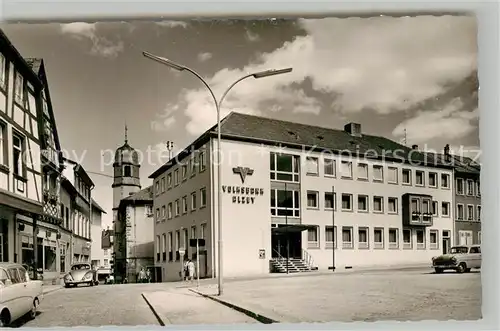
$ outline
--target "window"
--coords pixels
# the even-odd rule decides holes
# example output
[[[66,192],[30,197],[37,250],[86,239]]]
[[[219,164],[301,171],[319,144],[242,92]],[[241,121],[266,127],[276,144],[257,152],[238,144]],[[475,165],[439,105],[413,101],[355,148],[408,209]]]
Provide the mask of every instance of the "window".
[[[168,202],[167,213],[167,218],[170,219],[173,217],[173,207],[171,201],[169,204]]]
[[[183,164],[181,169],[182,179],[183,181],[187,179],[187,171],[188,169],[186,164]]]
[[[390,183],[397,184],[398,182],[398,169],[395,167],[388,167],[388,182]]]
[[[177,168],[174,172],[174,184],[175,186],[179,185],[179,171]]]
[[[467,180],[467,195],[469,196],[473,196],[474,194],[474,181],[472,180]]]
[[[436,217],[438,216],[438,202],[436,201],[432,201],[431,210],[432,215]]]
[[[162,193],[164,193],[166,188],[165,187],[165,178],[163,178],[165,177],[161,178],[161,182],[160,187]]]
[[[197,199],[196,192],[192,192],[194,193],[191,193],[191,209],[192,211],[196,210],[197,206]]]
[[[413,245],[411,229],[403,229],[403,248],[406,249],[412,249],[413,247]]]
[[[481,231],[478,231],[478,245],[481,245],[482,241],[482,235]]]
[[[374,248],[379,249],[383,249],[384,247],[384,230],[381,228],[374,228]]]
[[[427,215],[431,213],[431,201],[427,199],[423,199],[422,202],[422,212],[424,215],[424,217],[426,213]]]
[[[285,191],[285,190],[272,189],[271,192],[271,215],[276,216],[287,216],[300,217],[300,206],[299,191],[289,190]]]
[[[341,161],[341,177],[344,178],[352,178],[352,162],[346,161]]]
[[[467,205],[467,219],[470,221],[474,220],[474,206],[472,205]]]
[[[192,226],[191,229],[191,239],[197,239],[197,237],[196,226]]]
[[[206,169],[206,155],[204,151],[199,154],[199,171],[202,172]]]
[[[407,185],[411,185],[412,181],[412,173],[410,169],[402,169],[402,183]]]
[[[479,198],[481,196],[480,187],[480,181],[477,181],[476,184],[476,194]]]
[[[361,249],[367,249],[369,248],[368,233],[368,229],[364,227],[360,227],[359,229],[358,227],[358,248]]]
[[[368,196],[364,195],[358,195],[358,211],[367,212],[368,210]]]
[[[145,208],[145,214],[148,218],[149,217],[153,216],[153,206],[151,205],[146,205]],[[67,212],[68,214],[68,209],[66,206],[66,218],[68,217]]]
[[[173,259],[172,250],[173,252],[173,234],[174,233],[170,232],[168,234],[168,243],[169,251],[168,249],[169,254],[168,261],[172,261]]]
[[[434,188],[438,186],[437,181],[437,174],[435,173],[430,172],[428,175],[429,179],[429,186]]]
[[[325,203],[324,208],[327,209],[335,209],[336,211],[336,194],[331,192],[325,192],[324,195]]]
[[[430,249],[438,249],[439,247],[438,242],[438,231],[436,230],[430,230],[429,234],[430,240]]]
[[[449,217],[450,215],[450,206],[449,202],[443,202],[441,203],[442,211],[441,215],[444,217]]]
[[[395,214],[399,213],[398,212],[398,199],[394,197],[389,197],[388,200],[388,213]]]
[[[159,235],[157,235],[156,238],[156,260],[159,261],[160,261],[160,256],[161,244],[161,240]]]
[[[459,178],[457,178],[456,181],[456,190],[457,194],[462,195],[464,194],[464,183],[463,179]]]
[[[188,212],[187,197],[188,196],[184,196],[183,198],[182,196],[182,210],[183,214],[184,214]]]
[[[18,176],[19,177],[23,177],[24,172],[23,165],[23,157],[24,143],[23,139],[20,135],[14,134],[13,135],[13,162],[14,170],[13,168],[14,175]]]
[[[326,158],[324,160],[324,175],[327,176],[335,177],[336,175],[336,162],[334,159]]]
[[[200,188],[200,207],[205,207],[207,202],[206,192],[206,188],[202,188],[201,190]]]
[[[175,202],[175,216],[179,216],[180,212],[180,202],[178,198]]]
[[[367,180],[368,178],[368,165],[363,163],[358,163],[357,166],[357,173],[358,179],[363,180]]]
[[[270,180],[286,181],[295,182],[299,182],[299,169],[300,171],[299,162],[299,156],[287,154],[275,153],[270,153]]]
[[[319,243],[318,236],[319,238],[318,232],[319,228],[317,227],[313,227],[315,228],[309,228],[308,231],[308,248],[315,248],[319,247]]]
[[[6,129],[6,125],[2,122],[0,122],[0,165],[7,165],[6,151],[7,151]]]
[[[418,229],[417,228],[416,233],[417,249],[425,249],[425,234],[424,230]]]
[[[158,221],[159,221],[160,217],[160,209],[158,208],[156,208],[155,216],[155,220]]]
[[[459,220],[463,220],[464,218],[464,206],[461,204],[457,204],[457,219]]]
[[[162,219],[165,219],[166,217],[166,207],[164,204],[161,209],[161,213]]]
[[[389,230],[389,236],[388,240],[389,244],[389,249],[398,249],[399,247],[399,242],[398,233],[399,235],[398,229],[392,228],[390,229]]]
[[[206,224],[201,224],[200,231],[200,239],[205,239],[206,228]]]
[[[17,268],[8,268],[7,271],[10,277],[12,284],[17,284],[22,282]]]
[[[373,211],[376,212],[382,212],[384,211],[383,200],[384,200],[383,197],[376,196],[374,197],[373,198]]]
[[[327,226],[325,228],[325,240],[326,248],[338,247],[337,246],[336,239],[337,235],[336,228],[337,227]]]
[[[180,231],[178,230],[176,231],[175,240],[175,246],[176,254],[175,259],[176,261],[180,260],[180,257],[179,250],[181,246]]]
[[[424,172],[422,171],[418,171],[417,169],[416,174],[416,185],[419,186],[423,186],[425,185],[424,180]]]
[[[19,103],[24,106],[24,87],[23,76],[18,72],[16,72],[15,75],[15,87],[14,85],[15,93],[15,100],[18,104]]]
[[[373,168],[373,181],[382,181],[384,180],[383,173],[383,166],[378,165],[374,165]]]
[[[320,206],[318,206],[319,193],[314,191],[307,191],[307,207],[316,209]]]
[[[481,205],[478,205],[477,207],[476,218],[479,222],[481,218]]]
[[[7,64],[6,59],[4,55],[0,53],[0,88],[5,88],[6,84],[7,70]]]
[[[193,155],[193,156],[190,161],[190,169],[191,177],[192,177],[196,175],[196,168],[197,162],[196,155]]]
[[[450,185],[449,181],[450,177],[448,174],[441,174],[441,188],[449,189],[449,185]]]
[[[342,246],[344,249],[348,249],[353,248],[353,242],[352,237],[353,231],[352,227],[343,227],[342,230]]]
[[[166,253],[167,247],[167,237],[165,233],[163,233],[162,236],[162,261],[165,262],[167,261]]]
[[[306,174],[311,175],[318,175],[319,173],[319,171],[318,158],[314,157],[306,157]]]
[[[131,169],[130,165],[126,165],[124,166],[123,167],[123,171],[124,177],[131,177]]]
[[[169,190],[172,186],[172,175],[170,172],[167,176],[167,187]]]
[[[342,210],[345,211],[352,211],[352,195],[350,194],[345,193],[343,194],[342,195]]]

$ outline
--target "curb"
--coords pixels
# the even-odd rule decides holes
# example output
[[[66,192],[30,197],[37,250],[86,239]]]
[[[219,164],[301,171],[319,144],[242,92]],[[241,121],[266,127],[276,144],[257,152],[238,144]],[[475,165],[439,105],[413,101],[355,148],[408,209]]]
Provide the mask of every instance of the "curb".
[[[241,307],[235,305],[223,300],[216,298],[213,296],[202,293],[193,289],[188,290],[199,295],[219,303],[230,308],[246,315],[254,319],[263,324],[268,324],[281,323],[278,321],[270,318]]]
[[[43,295],[45,295],[58,291],[62,289],[62,287],[56,287],[58,288],[51,289],[43,292]]]
[[[165,324],[159,315],[156,311],[153,306],[149,301],[144,294],[145,293],[141,293],[141,295],[146,303],[149,307],[150,309],[153,313],[157,320],[160,325],[161,326],[165,326]]]

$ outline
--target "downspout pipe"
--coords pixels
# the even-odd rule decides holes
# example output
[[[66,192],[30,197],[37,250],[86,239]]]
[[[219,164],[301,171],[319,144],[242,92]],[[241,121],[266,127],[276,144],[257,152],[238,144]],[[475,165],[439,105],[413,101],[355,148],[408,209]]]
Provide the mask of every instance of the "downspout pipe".
[[[90,223],[88,228],[87,230],[89,234],[90,243],[91,243],[90,247],[90,251],[89,256],[90,264],[92,264],[92,243],[91,232],[93,221],[92,199],[92,191],[95,187],[95,184],[92,184],[90,188],[89,201],[90,208],[89,223]]]

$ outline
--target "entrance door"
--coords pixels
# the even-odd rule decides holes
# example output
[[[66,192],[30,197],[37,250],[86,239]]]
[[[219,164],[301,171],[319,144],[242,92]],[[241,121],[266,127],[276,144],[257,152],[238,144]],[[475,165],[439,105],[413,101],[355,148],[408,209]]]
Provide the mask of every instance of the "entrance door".
[[[442,241],[442,250],[443,254],[448,254],[450,247],[450,239],[448,238],[443,238]]]
[[[459,245],[466,245],[468,246],[473,244],[473,235],[472,231],[459,231]]]
[[[272,257],[275,258],[279,257],[300,258],[302,257],[301,232],[300,231],[288,232],[272,233]]]

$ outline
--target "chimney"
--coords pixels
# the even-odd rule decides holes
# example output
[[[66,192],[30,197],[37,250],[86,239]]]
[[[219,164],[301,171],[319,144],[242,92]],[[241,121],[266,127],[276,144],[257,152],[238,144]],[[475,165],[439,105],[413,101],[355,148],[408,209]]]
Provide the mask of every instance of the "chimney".
[[[449,144],[446,144],[444,148],[444,152],[445,156],[449,156],[450,154],[450,148]]]
[[[344,127],[344,131],[354,136],[360,137],[361,135],[361,124],[351,122],[351,123],[346,124]]]
[[[412,149],[414,150],[418,150],[418,145],[414,144],[413,146],[412,144]]]

